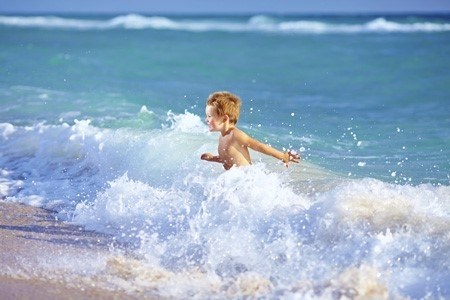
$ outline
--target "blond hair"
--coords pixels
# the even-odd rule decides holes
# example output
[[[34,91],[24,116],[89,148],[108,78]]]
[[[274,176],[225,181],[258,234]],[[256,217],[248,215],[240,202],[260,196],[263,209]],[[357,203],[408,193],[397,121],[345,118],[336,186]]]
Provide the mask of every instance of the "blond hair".
[[[236,124],[239,118],[240,113],[241,101],[239,97],[229,92],[225,91],[213,92],[215,93],[210,94],[207,100],[207,104],[214,107],[219,117],[227,115],[229,118],[231,124]]]

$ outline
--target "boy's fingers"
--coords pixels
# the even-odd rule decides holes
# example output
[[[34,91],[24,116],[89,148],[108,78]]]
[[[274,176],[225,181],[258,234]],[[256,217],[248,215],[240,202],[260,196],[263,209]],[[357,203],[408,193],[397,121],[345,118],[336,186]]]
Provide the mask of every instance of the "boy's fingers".
[[[297,154],[290,154],[289,156],[289,160],[297,163],[299,162],[300,156]]]
[[[300,160],[300,156],[296,151],[292,150],[293,151],[287,151],[286,154],[288,155],[287,160],[288,161],[284,161],[284,158],[283,161],[286,167],[288,167],[288,163],[291,162],[298,163]]]

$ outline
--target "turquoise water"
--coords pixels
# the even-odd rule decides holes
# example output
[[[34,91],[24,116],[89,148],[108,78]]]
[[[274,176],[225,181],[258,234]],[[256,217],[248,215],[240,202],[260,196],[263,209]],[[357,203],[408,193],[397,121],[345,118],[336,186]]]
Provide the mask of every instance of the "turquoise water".
[[[209,276],[237,271],[234,261],[247,270],[272,281],[271,295],[294,293],[298,278],[311,280],[313,288],[306,293],[319,297],[331,292],[324,282],[338,278],[352,267],[369,268],[394,280],[385,283],[391,296],[423,297],[427,294],[449,296],[449,237],[442,232],[449,229],[450,179],[450,17],[446,15],[428,16],[150,16],[133,15],[112,16],[0,16],[0,196],[4,199],[55,209],[62,217],[98,230],[133,237],[148,262],[155,263],[170,271],[201,266]],[[241,96],[243,104],[239,126],[253,136],[278,148],[294,148],[302,154],[303,162],[284,171],[277,162],[253,153],[256,164],[248,170],[235,170],[224,173],[220,167],[200,161],[200,153],[215,151],[217,135],[209,134],[203,122],[205,101],[210,92],[227,89]],[[205,288],[197,287],[196,296],[216,295]],[[229,244],[220,244],[215,235],[234,232],[224,238]],[[166,254],[152,252],[155,245],[167,250]],[[246,237],[244,245],[235,240],[236,235]],[[229,257],[221,260],[219,253],[229,253]],[[231,192],[237,185],[242,193]],[[289,243],[303,246],[295,250]],[[178,220],[169,224],[165,217]]]

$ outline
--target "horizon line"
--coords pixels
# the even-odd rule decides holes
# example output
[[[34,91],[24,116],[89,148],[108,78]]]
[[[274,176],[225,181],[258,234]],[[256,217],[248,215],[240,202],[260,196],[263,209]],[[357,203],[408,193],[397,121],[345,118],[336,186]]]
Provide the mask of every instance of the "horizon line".
[[[220,12],[216,11],[206,12],[189,12],[147,11],[89,11],[20,11],[0,11],[0,14],[16,15],[21,14],[33,15],[42,14],[46,15],[51,14],[78,15],[78,14],[89,15],[110,15],[123,14],[162,15],[185,16],[187,15],[192,16],[209,16],[213,15],[220,16],[232,16],[267,15],[296,16],[361,16],[390,15],[396,16],[407,15],[450,15],[450,10],[446,11],[339,11],[333,12],[323,11],[283,12],[253,11],[255,12]]]

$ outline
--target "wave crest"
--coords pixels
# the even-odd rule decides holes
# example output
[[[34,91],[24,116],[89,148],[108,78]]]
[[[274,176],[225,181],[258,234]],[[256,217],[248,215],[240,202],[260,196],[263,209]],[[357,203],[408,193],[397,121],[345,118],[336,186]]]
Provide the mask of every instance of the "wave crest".
[[[308,20],[296,20],[284,21],[264,15],[257,15],[250,18],[246,21],[238,18],[225,20],[221,19],[205,18],[180,19],[157,16],[146,16],[135,14],[129,14],[115,17],[107,20],[81,18],[77,19],[52,16],[0,16],[0,26],[76,30],[110,30],[117,29],[140,30],[146,29],[161,30],[173,30],[197,32],[217,31],[232,32],[260,32],[283,33],[321,34],[332,33],[336,34],[349,33],[375,33],[398,32],[402,33],[417,32],[441,32],[450,31],[450,23],[426,22],[404,23],[389,21],[380,17],[365,23],[350,24]]]

